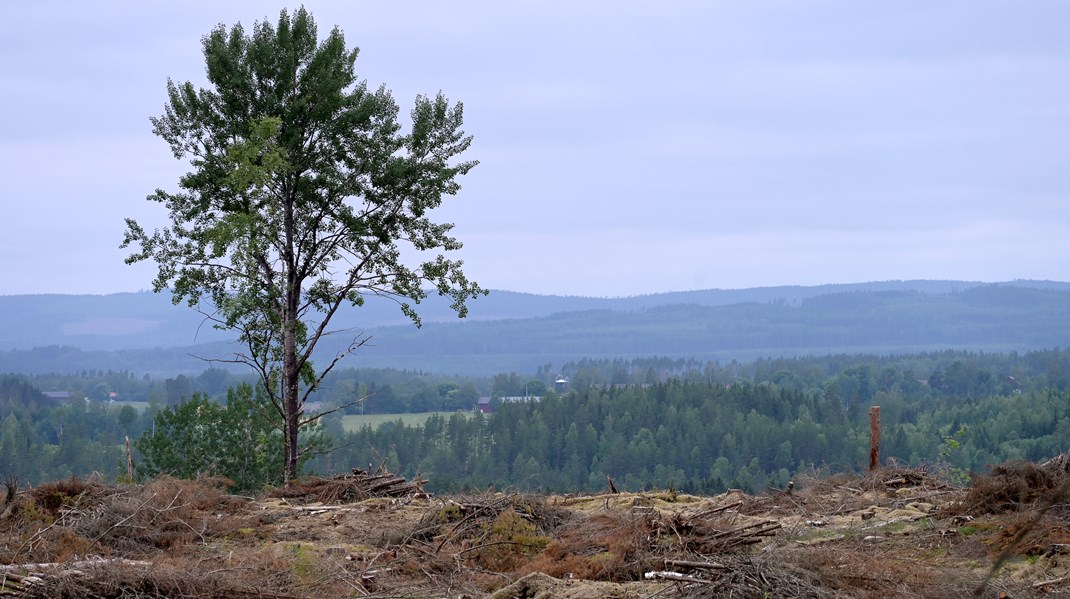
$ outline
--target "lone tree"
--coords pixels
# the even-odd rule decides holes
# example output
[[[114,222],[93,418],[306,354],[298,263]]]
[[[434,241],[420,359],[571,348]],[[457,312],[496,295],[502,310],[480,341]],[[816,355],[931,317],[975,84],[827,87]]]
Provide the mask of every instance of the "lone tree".
[[[239,23],[228,30],[222,24],[202,39],[209,88],[168,80],[165,114],[151,119],[154,133],[168,142],[176,158],[189,160],[191,170],[179,179],[179,194],[158,190],[147,198],[168,207],[171,226],[150,233],[129,218],[122,248],[132,248],[127,264],[151,259],[159,266],[153,290],[171,289],[175,305],[184,301],[202,311],[216,326],[237,331],[244,348],[226,361],[248,364],[257,372],[283,423],[285,481],[296,475],[299,455],[298,432],[323,414],[304,414],[305,400],[341,358],[368,341],[360,337],[321,368],[313,368],[312,353],[327,333],[329,320],[345,305],[361,306],[370,295],[392,298],[417,327],[421,324],[414,306],[427,297],[429,287],[450,299],[459,317],[467,315],[466,300],[487,293],[463,274],[461,261],[448,259],[441,253],[462,247],[450,234],[453,224],[432,221],[429,213],[460,188],[457,179],[477,164],[456,159],[472,142],[462,129],[462,104],[451,105],[443,95],[416,98],[408,132],[398,123],[398,107],[385,87],[371,91],[353,72],[358,49],[349,50],[339,28],[319,42],[313,18],[303,8],[290,15],[283,9],[276,28],[266,21],[256,23],[248,36]]]

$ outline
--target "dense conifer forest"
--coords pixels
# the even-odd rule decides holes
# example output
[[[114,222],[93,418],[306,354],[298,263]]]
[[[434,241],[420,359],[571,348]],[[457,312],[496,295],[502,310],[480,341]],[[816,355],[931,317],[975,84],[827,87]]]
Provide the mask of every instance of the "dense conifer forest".
[[[327,474],[384,463],[403,476],[428,478],[428,488],[437,491],[493,488],[568,492],[603,489],[609,476],[624,489],[667,488],[710,493],[733,487],[756,491],[782,486],[800,474],[864,469],[868,454],[868,408],[881,406],[884,461],[906,465],[933,464],[962,477],[1008,459],[1041,460],[1070,448],[1070,350],[1055,349],[1016,354],[949,351],[888,356],[844,355],[721,363],[669,358],[594,360],[542,365],[532,374],[502,373],[493,377],[451,377],[410,371],[367,369],[341,371],[316,398],[321,408],[345,407],[325,418],[323,431],[331,449],[306,463],[305,473]],[[0,377],[0,473],[29,483],[97,472],[114,479],[125,474],[125,440],[150,432],[161,413],[195,395],[223,403],[229,389],[245,380],[225,371],[209,369],[197,376],[159,380],[118,372]],[[342,426],[343,413],[398,412],[440,410],[419,426],[397,422],[347,431]],[[492,414],[472,409],[478,397],[491,397]],[[553,381],[566,377],[568,386],[555,392]],[[501,401],[526,394],[539,400]],[[47,397],[59,389],[68,397]],[[359,396],[370,399],[346,406]]]

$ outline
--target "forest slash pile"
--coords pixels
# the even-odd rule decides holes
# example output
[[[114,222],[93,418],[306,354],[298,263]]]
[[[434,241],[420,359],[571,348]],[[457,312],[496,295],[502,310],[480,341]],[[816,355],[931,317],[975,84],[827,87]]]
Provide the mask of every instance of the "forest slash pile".
[[[419,479],[409,481],[386,470],[384,466],[380,466],[374,473],[355,468],[348,474],[337,475],[329,478],[311,477],[304,478],[289,486],[271,491],[269,495],[273,497],[313,500],[323,503],[348,502],[360,501],[374,497],[411,497],[418,498],[426,496],[423,486],[426,481]]]
[[[419,481],[406,481],[386,471],[303,480],[293,487],[256,498],[228,495],[226,479],[186,481],[163,477],[142,485],[108,485],[98,480],[67,479],[21,490],[9,482],[0,509],[0,597],[149,598],[153,597],[303,599],[324,597],[563,598],[796,597],[1044,597],[1070,594],[1070,461],[1063,459],[1043,464],[1007,463],[961,487],[951,486],[942,475],[922,469],[887,468],[869,476],[842,474],[799,481],[790,488],[753,496],[736,491],[704,498],[670,491],[558,496],[504,493],[428,497]]]

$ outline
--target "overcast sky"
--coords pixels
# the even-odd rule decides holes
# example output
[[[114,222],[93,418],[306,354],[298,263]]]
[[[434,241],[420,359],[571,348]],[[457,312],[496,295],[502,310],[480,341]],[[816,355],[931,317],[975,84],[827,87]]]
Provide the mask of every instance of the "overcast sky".
[[[1012,280],[1018,278],[1070,280],[1070,4],[1063,0],[1019,2],[962,1],[760,0],[665,2],[497,1],[479,2],[305,2],[323,33],[336,24],[360,51],[357,70],[372,86],[387,85],[406,114],[416,94],[442,92],[465,106],[466,130],[476,138],[468,156],[481,161],[440,211],[464,244],[465,271],[484,287],[547,294],[621,296],[679,290],[912,279]],[[119,245],[127,215],[149,227],[166,225],[163,208],[144,199],[158,186],[173,191],[184,168],[150,129],[149,117],[163,113],[166,78],[204,83],[200,38],[219,23],[276,21],[282,5],[260,2],[18,1],[5,3],[0,76],[0,293],[106,293],[149,288],[153,266],[125,266]]]

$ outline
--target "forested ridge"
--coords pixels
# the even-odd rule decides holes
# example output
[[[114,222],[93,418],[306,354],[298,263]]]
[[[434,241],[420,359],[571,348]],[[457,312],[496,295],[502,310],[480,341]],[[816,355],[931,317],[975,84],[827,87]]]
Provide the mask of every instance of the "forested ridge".
[[[668,304],[632,312],[601,310],[565,313],[536,319],[434,325],[383,340],[382,345],[369,353],[385,352],[434,354],[447,351],[470,355],[515,353],[518,344],[536,352],[559,356],[568,354],[571,348],[582,348],[582,356],[613,356],[668,355],[730,359],[742,354],[747,360],[764,355],[799,355],[845,351],[916,351],[920,349],[967,348],[990,349],[1031,349],[1059,345],[1070,330],[1070,292],[1012,287],[980,287],[953,294],[930,295],[914,291],[851,292],[816,296],[799,302],[745,303],[722,306]]]
[[[544,365],[532,374],[501,373],[493,377],[457,378],[409,371],[347,370],[316,398],[325,410],[349,402],[356,393],[373,397],[367,406],[345,408],[387,411],[438,409],[456,410],[414,426],[396,422],[346,433],[339,413],[326,418],[324,430],[334,449],[308,463],[306,473],[328,474],[385,462],[403,476],[428,478],[431,490],[457,490],[493,487],[554,491],[599,490],[609,475],[624,489],[659,487],[710,493],[734,486],[754,491],[784,484],[801,473],[850,471],[864,467],[868,456],[868,407],[881,405],[884,459],[906,464],[943,464],[962,475],[1008,459],[1041,460],[1070,448],[1070,350],[1054,349],[1017,354],[950,351],[896,355],[837,355],[721,363],[661,357],[631,360],[584,359],[558,366]],[[123,473],[125,436],[136,438],[152,428],[155,415],[196,392],[220,402],[239,380],[224,371],[210,370],[199,375],[158,381],[119,372],[0,377],[0,473],[29,482],[99,472],[113,478]],[[116,384],[148,394],[149,407],[142,412],[130,406],[76,396],[62,401],[42,396],[39,389],[72,388],[79,382],[96,395]],[[493,414],[472,412],[471,398],[485,394],[495,398],[524,395],[525,389],[541,392],[541,401],[515,402],[492,400]],[[559,372],[569,377],[569,386],[560,394],[550,389]]]
[[[1021,352],[1058,346],[1070,338],[1070,290],[1064,282],[1018,282],[994,285],[933,281],[876,283],[854,286],[790,287],[729,291],[714,290],[612,299],[556,297],[497,292],[473,302],[469,319],[445,321],[439,306],[430,299],[423,327],[391,326],[391,314],[375,303],[340,315],[338,328],[369,335],[370,341],[351,361],[361,366],[489,376],[499,372],[528,372],[547,362],[558,364],[588,358],[632,358],[664,356],[712,361],[749,361],[766,357],[864,353],[900,354],[949,349],[995,352]],[[84,298],[87,311],[78,313],[78,298],[48,295],[38,308],[28,297],[0,297],[0,325],[0,359],[0,372],[41,373],[92,370],[124,370],[161,377],[196,374],[205,368],[205,359],[225,359],[235,352],[196,312],[183,307],[155,305],[160,298],[146,293],[115,296],[115,309],[109,307],[112,296]],[[321,361],[345,349],[352,335],[339,335],[323,343]]]

